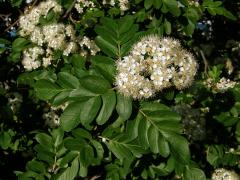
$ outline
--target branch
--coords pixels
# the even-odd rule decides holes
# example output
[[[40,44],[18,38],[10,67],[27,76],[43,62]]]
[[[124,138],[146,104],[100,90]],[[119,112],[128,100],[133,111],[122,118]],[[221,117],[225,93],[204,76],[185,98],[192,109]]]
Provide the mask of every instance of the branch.
[[[65,13],[62,18],[66,18],[69,14],[74,6],[77,0],[74,0],[70,7],[68,9]]]

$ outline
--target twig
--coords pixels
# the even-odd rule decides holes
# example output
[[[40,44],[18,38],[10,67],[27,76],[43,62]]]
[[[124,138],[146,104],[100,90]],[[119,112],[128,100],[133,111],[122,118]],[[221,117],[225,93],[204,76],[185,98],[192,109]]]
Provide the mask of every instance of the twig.
[[[90,180],[95,180],[101,177],[101,175],[96,175],[92,177],[91,176]]]
[[[79,23],[81,22],[73,19],[71,13],[69,17],[69,18],[71,22],[75,24]]]
[[[7,32],[9,30],[19,22],[19,19],[17,20],[6,28],[4,31],[5,32]]]
[[[204,63],[204,73],[207,74],[208,68],[209,67],[208,64],[207,60],[202,50],[200,50],[200,53]]]
[[[3,32],[2,34],[1,32],[1,36],[4,32],[7,32],[9,30],[19,22],[20,18],[18,18],[15,22],[8,26]],[[38,0],[35,0],[31,6],[27,11],[28,13],[31,9],[32,11],[33,6],[34,7]]]
[[[74,0],[70,7],[68,9],[63,16],[63,19],[66,18],[71,11],[75,4],[77,0]]]

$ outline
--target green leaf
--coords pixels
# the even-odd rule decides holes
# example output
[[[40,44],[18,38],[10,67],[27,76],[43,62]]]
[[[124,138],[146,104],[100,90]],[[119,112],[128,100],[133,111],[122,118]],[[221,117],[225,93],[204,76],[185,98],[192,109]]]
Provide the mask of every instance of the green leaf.
[[[212,166],[217,167],[219,164],[221,160],[221,159],[224,155],[224,151],[222,146],[218,145],[212,145],[208,147],[207,150],[207,160]]]
[[[158,143],[159,147],[159,154],[164,157],[165,157],[165,158],[169,156],[170,152],[170,149],[169,144],[165,138],[160,134],[159,135],[158,139],[159,145]]]
[[[166,133],[162,135],[165,136],[170,145],[171,154],[172,154],[175,159],[179,162],[183,164],[188,164],[190,160],[190,152],[188,144],[188,141],[183,137],[179,135],[177,135],[173,133]]]
[[[131,28],[133,26],[134,20],[132,16],[127,16],[129,15],[125,16],[119,19],[119,28],[118,30],[120,34],[122,34],[128,32]]]
[[[97,142],[99,141],[92,140],[91,143],[95,149],[96,155],[96,157],[94,161],[94,164],[98,165],[102,163],[101,162],[103,158],[104,154],[104,150],[101,144],[102,143]]]
[[[129,149],[122,145],[121,144],[110,141],[111,142],[107,143],[108,148],[109,148],[116,157],[122,162],[123,162],[123,160],[128,158],[132,156],[131,151]]]
[[[112,113],[115,108],[116,102],[116,97],[115,92],[111,90],[112,91],[110,91],[106,93],[101,96],[103,104],[100,112],[99,113],[98,118],[97,116],[96,122],[100,125],[102,125],[106,123],[110,117]]]
[[[97,94],[92,92],[82,87],[78,87],[80,88],[74,90],[70,92],[69,97],[71,100],[82,101],[86,101],[94,97],[99,95]]]
[[[12,6],[17,7],[18,7],[22,4],[23,0],[11,0],[11,2]]]
[[[86,89],[94,93],[99,94],[103,94],[107,92],[111,87],[111,86],[108,81],[101,77],[100,77],[93,75],[88,75],[90,76],[85,76],[82,78],[80,80],[81,85]]]
[[[12,44],[12,48],[14,52],[20,52],[24,49],[28,47],[30,42],[24,38],[17,38],[17,40],[16,38]]]
[[[223,15],[228,18],[235,21],[237,20],[236,16],[234,16],[231,12],[224,8],[223,11]]]
[[[62,143],[64,135],[64,131],[60,128],[56,128],[58,129],[53,129],[51,133],[53,142],[54,143],[54,147],[57,147]]]
[[[80,154],[80,162],[82,166],[87,167],[92,164],[92,162],[94,159],[94,152],[92,146],[88,145],[85,146],[85,147],[81,149]]]
[[[184,180],[206,180],[206,177],[203,171],[200,169],[192,167],[189,168],[188,166],[185,171],[183,176],[184,178]]]
[[[104,77],[105,78],[110,82],[113,83],[115,74],[116,74],[116,69],[114,60],[108,57],[102,56],[97,55],[97,56],[92,57],[92,63],[93,67],[99,71]]]
[[[86,141],[84,139],[80,138],[73,138],[69,137],[65,139],[64,140],[64,147],[65,147],[69,150],[74,151],[78,151],[78,153],[86,146],[88,145]]]
[[[195,29],[195,24],[194,24],[190,21],[188,21],[188,25],[184,27],[184,32],[188,35],[192,35]]]
[[[79,152],[75,151],[71,151],[69,152],[65,155],[64,156],[63,158],[58,159],[57,164],[58,162],[59,166],[63,168],[64,167],[70,162],[74,160],[72,159],[75,159],[79,154]]]
[[[41,162],[37,162],[39,161],[31,160],[33,161],[29,161],[26,166],[27,170],[29,170],[39,173],[44,173],[45,171],[45,167],[43,163]]]
[[[168,20],[167,22],[167,19],[165,19],[164,24],[164,28],[167,35],[171,34],[171,24]]]
[[[5,150],[10,146],[11,142],[11,137],[9,133],[7,132],[1,132],[0,135],[0,144],[1,148]]]
[[[36,141],[43,146],[48,147],[50,150],[53,146],[53,142],[51,136],[48,135],[44,133],[38,133],[35,137]]]
[[[175,167],[175,162],[173,158],[171,156],[168,160],[166,165],[162,163],[161,164],[157,166],[153,165],[149,167],[149,170],[154,172],[157,176],[166,176],[173,172],[173,171]]]
[[[10,45],[12,43],[10,41],[6,39],[0,38],[0,44],[6,45]]]
[[[84,125],[88,125],[93,121],[97,114],[101,106],[101,100],[100,96],[96,96],[96,97],[90,99],[82,104],[82,108],[80,116],[81,122]]]
[[[61,92],[54,97],[51,103],[53,106],[58,106],[62,104],[67,101],[67,100],[69,96],[71,91],[64,91],[62,92]]]
[[[142,146],[143,146],[146,150],[149,146],[148,131],[150,126],[152,125],[148,122],[150,121],[147,121],[142,118],[139,123],[138,136],[139,141]]]
[[[72,63],[74,68],[79,69],[85,69],[85,62],[86,62],[85,58],[81,56],[78,54],[73,54],[70,58],[70,62]]]
[[[239,144],[240,141],[240,122],[238,122],[236,126],[235,133],[235,137],[237,140]]]
[[[63,88],[68,89],[76,89],[78,88],[80,84],[78,79],[74,76],[67,72],[60,72],[58,75],[58,79],[57,83]]]
[[[145,9],[149,9],[153,4],[153,0],[144,0],[144,5]]]
[[[178,6],[178,2],[175,0],[163,0],[163,3],[173,15],[178,17],[179,15],[180,17],[181,12]]]
[[[199,20],[199,16],[197,10],[194,8],[188,8],[186,12],[184,14],[185,17],[189,20],[194,23],[198,21]]]
[[[128,138],[131,140],[136,139],[138,136],[138,130],[139,124],[140,122],[143,118],[142,114],[139,113],[135,119],[136,120],[128,121],[127,120],[127,124],[126,133],[128,134]]]
[[[97,36],[95,39],[95,41],[98,47],[107,55],[111,57],[116,57],[116,56],[118,53],[118,49],[110,42],[104,39],[100,36]]]
[[[129,119],[132,113],[132,101],[131,97],[127,97],[121,94],[117,93],[117,101],[116,108],[117,112],[121,118],[122,117],[125,120]]]
[[[162,5],[162,1],[158,0],[153,0],[153,4],[156,9],[160,9]]]
[[[51,99],[59,93],[63,91],[62,90],[60,87],[48,80],[40,79],[42,80],[37,81],[34,86],[34,88],[36,92],[38,98],[44,100],[49,100]]]
[[[70,180],[74,180],[77,175],[79,168],[79,162],[78,157],[74,159],[71,165],[71,167],[69,167],[61,174],[60,175],[57,179],[58,180],[66,180],[66,179]]]
[[[85,102],[74,102],[70,104],[69,104],[65,110],[64,111],[60,118],[60,124],[63,129],[63,130],[68,132],[75,128],[80,122],[80,119],[81,109],[84,103]]]
[[[221,112],[220,115],[214,116],[214,120],[215,119],[222,124],[227,127],[232,126],[238,122],[239,121],[239,117],[235,117],[231,116],[228,112]]]
[[[84,138],[91,140],[92,138],[91,134],[86,130],[81,128],[76,128],[78,129],[74,129],[72,132],[73,136],[77,138],[81,138],[79,137]]]
[[[150,126],[147,132],[149,133],[147,135],[150,148],[150,150],[154,153],[158,153],[159,151],[159,142],[158,138],[159,136],[158,129],[156,127],[152,126]]]

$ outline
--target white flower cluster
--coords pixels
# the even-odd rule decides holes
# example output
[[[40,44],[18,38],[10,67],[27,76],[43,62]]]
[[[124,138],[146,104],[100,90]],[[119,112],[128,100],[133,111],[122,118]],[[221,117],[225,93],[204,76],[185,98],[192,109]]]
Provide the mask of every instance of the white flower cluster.
[[[212,178],[210,179],[215,180],[239,180],[239,176],[233,171],[228,170],[221,168],[220,169],[216,169],[212,175]]]
[[[57,107],[50,106],[50,108],[46,108],[45,111],[45,112],[42,117],[45,121],[45,125],[51,127],[51,128],[55,128],[59,126],[60,124],[60,116],[61,114],[67,106],[69,104],[67,103],[64,104]]]
[[[115,6],[115,0],[103,0],[102,3],[104,5],[108,4],[112,6]]]
[[[200,7],[199,6],[199,2],[195,0],[190,0],[188,1],[190,6]]]
[[[91,10],[96,7],[96,4],[90,0],[77,0],[77,1],[74,6],[77,11],[79,14],[83,14],[86,10],[86,9]],[[121,12],[123,12],[129,9],[129,1],[127,0],[102,0],[102,5],[108,5],[115,6],[117,3],[117,5],[120,9]]]
[[[39,22],[40,17],[42,16],[46,17],[49,11],[52,10],[56,13],[61,13],[62,9],[62,7],[54,0],[48,0],[44,2],[42,2],[37,6],[31,9],[30,12],[26,11],[23,16],[20,17],[19,26],[20,24],[21,31],[20,29],[20,34],[21,36],[25,36],[29,35],[34,31],[36,26]]]
[[[128,10],[129,6],[128,8],[129,3],[128,0],[119,0],[119,6],[120,10],[124,12],[124,11]]]
[[[152,34],[151,36],[144,37],[137,43],[133,47],[128,56],[126,56],[121,60],[117,61],[117,67],[116,84],[118,91],[126,96],[131,96],[135,99],[139,99],[152,97],[155,93],[169,87],[174,86],[180,90],[189,86],[192,82],[197,71],[197,63],[192,54],[183,49],[178,41],[171,38],[161,38]]]
[[[94,2],[93,2],[90,0],[77,0],[76,4],[74,6],[78,12],[79,13],[81,14],[84,13],[84,8],[90,8],[90,11],[92,7],[93,9],[95,6]]]
[[[86,48],[90,50],[91,55],[96,55],[96,53],[100,51],[99,47],[97,46],[93,40],[91,40],[86,36],[85,36],[80,40],[79,44],[82,49]],[[82,51],[83,55],[86,54],[86,50],[85,52],[83,51]]]
[[[81,52],[81,47],[86,46],[91,51],[90,53],[94,55],[99,51],[99,48],[95,45],[93,41],[84,37],[82,41],[76,37],[76,33],[72,25],[65,25],[61,23],[54,23],[41,26],[40,27],[39,22],[41,15],[46,17],[49,11],[52,10],[56,13],[61,13],[61,7],[56,1],[52,0],[47,0],[49,1],[42,2],[31,10],[25,14],[20,18],[20,35],[24,37],[29,37],[32,42],[37,45],[35,47],[26,49],[24,52],[22,64],[26,70],[32,70],[40,67],[41,66],[45,67],[49,66],[54,58],[54,51],[59,50],[63,51],[63,55],[68,56],[69,54],[77,52],[79,50],[81,55],[86,53]]]
[[[8,105],[15,114],[20,107],[22,102],[23,102],[23,98],[21,94],[17,92],[12,92],[14,93],[9,93],[7,94],[8,100]]]
[[[23,58],[22,63],[25,69],[29,70],[36,69],[41,66],[41,62],[39,61],[38,60],[40,56],[44,54],[44,50],[42,48],[38,47],[32,47],[34,48],[29,48],[25,50],[24,50],[23,54]]]
[[[225,92],[229,89],[234,88],[234,86],[238,83],[234,81],[229,80],[231,79],[227,79],[224,77],[222,77],[216,84],[212,78],[208,78],[207,80],[203,82],[205,86],[209,87],[207,88],[212,88],[214,91],[219,92]]]

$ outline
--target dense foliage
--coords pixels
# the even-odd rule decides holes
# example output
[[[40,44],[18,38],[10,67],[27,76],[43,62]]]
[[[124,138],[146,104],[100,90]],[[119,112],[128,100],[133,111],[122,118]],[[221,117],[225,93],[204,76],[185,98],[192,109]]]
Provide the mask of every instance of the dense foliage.
[[[236,1],[194,0],[68,0],[27,1],[21,0],[0,0],[0,160],[0,179],[57,179],[61,180],[82,179],[174,179],[195,180],[231,178],[237,180],[240,173],[240,83],[239,59],[240,55],[240,3]]]

